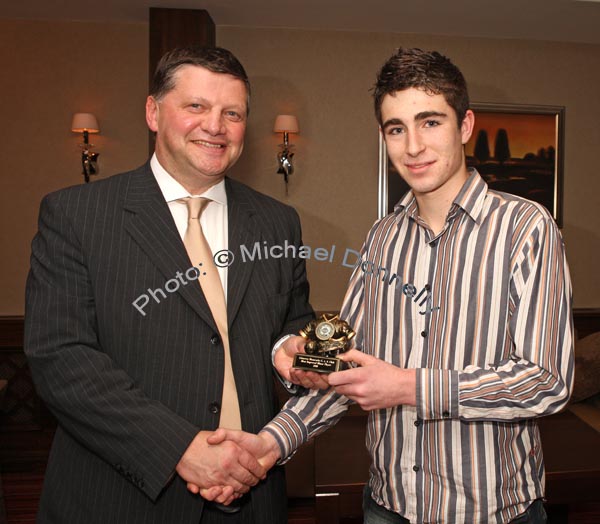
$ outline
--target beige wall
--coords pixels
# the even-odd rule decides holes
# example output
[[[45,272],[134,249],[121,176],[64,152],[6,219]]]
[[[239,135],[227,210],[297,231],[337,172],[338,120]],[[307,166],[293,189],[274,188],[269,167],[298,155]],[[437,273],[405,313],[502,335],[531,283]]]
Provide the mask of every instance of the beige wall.
[[[218,26],[217,42],[235,52],[246,66],[254,88],[246,149],[232,176],[297,208],[302,219],[305,243],[313,248],[337,246],[333,263],[309,261],[313,305],[319,309],[338,309],[350,270],[340,265],[346,248],[358,249],[377,212],[377,128],[372,114],[370,90],[377,69],[398,44],[438,49],[454,59],[470,82],[471,98],[476,101],[567,106],[564,220],[564,234],[573,276],[576,307],[600,307],[600,281],[594,272],[600,244],[594,224],[600,222],[600,183],[594,175],[596,146],[600,141],[600,102],[598,97],[600,46],[496,40],[339,32],[250,29]],[[78,111],[96,112],[103,134],[92,137],[99,149],[103,177],[138,165],[146,159],[147,145],[143,108],[147,87],[147,26],[143,24],[99,24],[76,22],[35,22],[0,20],[0,57],[8,72],[0,86],[1,127],[0,132],[0,198],[2,258],[0,262],[0,315],[23,314],[23,290],[28,266],[29,244],[34,232],[39,200],[47,192],[81,181],[77,136],[69,131],[71,113]],[[271,132],[275,114],[289,112],[298,115],[302,134],[291,138],[296,147],[296,168],[286,197],[282,177],[278,175],[275,156],[280,138]]]
[[[600,178],[595,175],[600,134],[600,98],[597,93],[600,82],[600,46],[524,41],[340,32],[301,31],[218,27],[218,42],[236,52],[250,73],[254,85],[253,111],[245,156],[236,167],[236,175],[259,189],[289,203],[298,209],[302,218],[305,243],[312,246],[329,246],[334,242],[339,248],[358,248],[377,213],[377,133],[369,90],[374,81],[376,71],[397,46],[417,46],[427,49],[436,49],[451,57],[462,70],[469,82],[471,99],[480,102],[555,105],[566,105],[566,134],[564,191],[564,235],[574,286],[575,307],[600,307],[600,278],[596,275],[600,254]],[[287,199],[275,166],[276,138],[270,133],[275,114],[288,111],[298,114],[302,134],[297,139],[297,168]],[[309,262],[314,307],[324,309],[338,308],[349,270],[341,267],[339,263]]]
[[[24,310],[24,286],[29,264],[30,242],[37,228],[36,223],[40,199],[49,192],[82,182],[80,154],[81,135],[70,132],[72,112],[93,112],[98,118],[102,134],[89,136],[100,154],[100,170],[103,175],[118,172],[142,163],[147,157],[148,138],[144,118],[144,107],[148,75],[147,24],[103,24],[97,23],[0,20],[0,59],[4,72],[0,86],[0,244],[3,250],[0,265],[0,315],[21,315]]]

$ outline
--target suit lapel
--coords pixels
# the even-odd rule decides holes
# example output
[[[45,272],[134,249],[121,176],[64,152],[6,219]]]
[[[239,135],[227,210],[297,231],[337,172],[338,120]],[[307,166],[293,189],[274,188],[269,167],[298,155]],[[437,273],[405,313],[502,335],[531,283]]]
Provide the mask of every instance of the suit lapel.
[[[250,248],[257,241],[261,240],[260,232],[253,218],[254,208],[242,186],[226,177],[226,187],[228,202],[228,240],[229,250],[233,252],[236,258],[228,270],[228,324],[232,325],[238,312],[249,282],[250,277],[254,268],[254,261],[241,261],[240,246],[244,245]]]
[[[124,209],[129,212],[125,218],[125,228],[163,275],[166,281],[170,279],[175,279],[178,271],[185,274],[186,270],[192,266],[180,237],[168,206],[152,173],[149,164],[147,164],[132,174],[131,180],[124,202]],[[180,285],[177,291],[202,319],[216,330],[217,329],[204,296],[198,283],[192,282],[186,285]]]

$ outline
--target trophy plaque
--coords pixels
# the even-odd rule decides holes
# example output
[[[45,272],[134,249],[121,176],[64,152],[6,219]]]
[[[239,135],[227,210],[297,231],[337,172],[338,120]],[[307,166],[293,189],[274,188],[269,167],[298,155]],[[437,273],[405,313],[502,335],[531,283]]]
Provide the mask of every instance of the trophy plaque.
[[[350,349],[351,340],[356,334],[346,321],[342,320],[336,315],[323,314],[321,318],[310,321],[299,333],[306,340],[305,353],[297,353],[294,357],[293,368],[321,373],[329,373],[343,369],[343,362],[335,356]]]

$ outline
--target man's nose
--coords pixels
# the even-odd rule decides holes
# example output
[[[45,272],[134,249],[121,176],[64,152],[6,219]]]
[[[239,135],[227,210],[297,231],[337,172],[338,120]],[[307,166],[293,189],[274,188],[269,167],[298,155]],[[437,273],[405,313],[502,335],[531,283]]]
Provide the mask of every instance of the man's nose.
[[[214,110],[205,114],[202,123],[202,128],[207,132],[212,135],[217,135],[222,133],[224,128],[222,115],[220,111],[214,111]]]
[[[407,139],[407,153],[412,156],[416,156],[422,152],[424,148],[424,144],[421,135],[416,131],[409,131]]]

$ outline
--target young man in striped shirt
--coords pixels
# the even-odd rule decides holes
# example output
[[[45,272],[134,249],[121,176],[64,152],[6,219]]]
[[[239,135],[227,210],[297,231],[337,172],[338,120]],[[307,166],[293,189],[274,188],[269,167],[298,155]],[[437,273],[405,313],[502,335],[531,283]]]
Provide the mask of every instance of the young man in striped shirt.
[[[279,415],[257,436],[228,433],[215,435],[215,443],[226,436],[242,442],[269,463],[287,458],[304,442],[334,424],[353,401],[369,412],[366,443],[373,460],[364,502],[366,524],[408,523],[546,523],[542,500],[544,493],[544,465],[536,417],[557,412],[569,401],[573,377],[571,286],[561,235],[548,211],[538,204],[508,194],[491,191],[477,172],[466,168],[464,146],[471,136],[474,120],[463,75],[444,55],[414,49],[399,49],[380,70],[374,92],[376,116],[384,136],[390,160],[411,189],[395,207],[394,212],[378,221],[369,232],[361,253],[362,264],[353,272],[340,316],[356,329],[355,348],[340,357],[358,367],[324,376],[290,369],[292,343],[275,354],[275,366],[286,379],[313,389],[290,400]],[[391,283],[381,271],[403,277]],[[425,288],[424,300],[414,300],[417,293]]]

